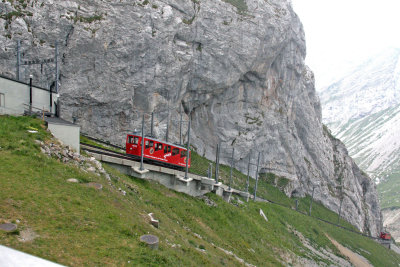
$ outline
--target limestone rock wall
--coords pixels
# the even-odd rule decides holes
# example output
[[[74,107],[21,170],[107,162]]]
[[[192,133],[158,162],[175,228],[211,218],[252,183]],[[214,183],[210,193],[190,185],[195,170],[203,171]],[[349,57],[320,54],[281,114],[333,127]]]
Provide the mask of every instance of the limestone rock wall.
[[[221,0],[146,0],[142,1],[120,0],[73,0],[69,1],[37,0],[25,6],[19,2],[1,4],[0,33],[0,71],[3,75],[14,76],[16,39],[21,39],[25,58],[46,57],[54,53],[53,42],[58,39],[60,46],[60,100],[62,104],[62,116],[69,121],[76,117],[84,132],[122,144],[127,133],[140,126],[141,112],[162,111],[168,105],[178,108],[181,104],[187,115],[191,109],[193,142],[199,153],[212,158],[218,141],[235,145],[237,166],[245,171],[249,150],[262,152],[262,172],[271,172],[291,180],[285,190],[288,195],[309,195],[315,185],[315,198],[337,213],[343,195],[343,216],[360,229],[375,235],[381,226],[381,217],[374,184],[362,174],[349,156],[343,144],[333,138],[322,128],[320,103],[315,91],[313,74],[304,64],[306,50],[304,32],[300,21],[292,9],[290,0],[257,0],[237,1],[235,6]],[[41,77],[39,82],[55,87],[51,66],[44,65],[43,71],[37,68],[25,69],[21,75],[24,81],[32,71],[35,77]],[[168,114],[161,112],[157,118],[159,123],[164,122]],[[161,127],[157,131],[161,133],[166,130]]]

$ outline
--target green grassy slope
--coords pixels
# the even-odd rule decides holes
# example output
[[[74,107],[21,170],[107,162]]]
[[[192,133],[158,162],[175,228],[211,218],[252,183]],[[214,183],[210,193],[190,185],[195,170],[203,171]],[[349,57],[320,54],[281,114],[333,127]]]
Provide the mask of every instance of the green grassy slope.
[[[380,202],[381,206],[382,209],[387,208],[391,208],[396,207],[400,208],[400,172],[389,174],[388,174],[384,181],[381,182],[377,187],[380,198]]]
[[[327,248],[335,253],[339,253],[324,234],[326,234],[368,259],[374,266],[398,266],[400,257],[369,239],[359,235],[336,228],[310,217],[278,205],[251,202],[235,206],[212,194],[208,195],[218,206],[208,207],[203,200],[172,191],[156,183],[130,178],[109,167],[104,166],[112,178],[113,187],[109,185],[103,176],[87,173],[73,165],[64,164],[41,153],[35,140],[47,140],[51,135],[44,130],[39,120],[23,117],[19,118],[0,116],[0,223],[18,221],[18,233],[0,233],[0,243],[68,266],[100,265],[123,266],[241,266],[240,262],[220,249],[229,250],[247,262],[259,266],[284,266],[290,251],[302,257],[311,258],[320,263],[328,261],[313,255],[289,229],[295,229],[309,239],[315,248]],[[291,206],[294,202],[263,179],[260,183],[260,193]],[[151,250],[139,242],[139,236],[150,233],[160,237],[160,246],[158,250]],[[338,216],[315,203],[313,207],[313,214],[334,220]],[[19,242],[19,236],[26,230],[34,231],[38,236],[31,242]],[[151,211],[160,222],[160,228],[155,228],[149,224],[147,215]],[[103,183],[103,189],[99,191],[84,185],[88,181]],[[309,199],[303,199],[300,206],[307,210]],[[67,178],[77,178],[81,183],[66,183]],[[270,221],[265,221],[259,214],[260,207]],[[30,133],[26,130],[36,128],[39,133]],[[124,196],[116,188],[121,188],[128,193]]]

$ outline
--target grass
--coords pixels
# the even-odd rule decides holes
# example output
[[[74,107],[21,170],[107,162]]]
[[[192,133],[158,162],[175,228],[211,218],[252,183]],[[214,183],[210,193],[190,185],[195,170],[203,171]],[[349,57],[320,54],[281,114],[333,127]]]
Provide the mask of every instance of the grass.
[[[326,248],[338,254],[337,250],[326,237],[325,233],[344,245],[368,259],[374,266],[398,266],[400,257],[367,238],[326,224],[282,206],[265,203],[246,202],[237,206],[225,202],[211,193],[207,196],[218,205],[210,208],[203,200],[172,191],[156,183],[130,178],[103,164],[112,179],[113,186],[109,185],[104,177],[87,173],[73,165],[64,164],[41,153],[35,140],[47,141],[51,137],[39,120],[25,117],[0,116],[0,222],[19,220],[18,228],[20,233],[30,228],[39,236],[31,242],[20,242],[17,234],[0,233],[0,243],[68,266],[96,266],[100,265],[119,266],[243,266],[235,258],[224,253],[220,248],[230,251],[247,262],[259,266],[284,266],[291,254],[315,260],[320,265],[328,261],[311,253],[288,228],[301,232],[317,249]],[[263,179],[259,183],[260,193],[290,205],[294,202]],[[139,242],[139,237],[144,234],[154,234],[160,238],[159,250],[151,250]],[[103,190],[99,191],[77,183],[67,183],[66,179],[74,177],[83,182],[94,181],[104,184]],[[314,202],[313,213],[326,217],[336,215]],[[160,222],[160,228],[155,228],[149,224],[147,215],[151,211]],[[263,210],[269,221],[265,221],[259,214],[259,209]],[[115,187],[128,192],[124,197]],[[307,199],[303,199],[300,206],[307,207]],[[28,133],[32,128],[37,129],[38,133]],[[226,173],[226,167],[222,167],[221,172]]]
[[[399,171],[395,171],[392,173],[387,175],[387,177],[377,186],[378,192],[380,196],[380,200],[381,208],[387,208],[400,207],[400,201],[398,195],[399,197],[400,191],[400,173]]]

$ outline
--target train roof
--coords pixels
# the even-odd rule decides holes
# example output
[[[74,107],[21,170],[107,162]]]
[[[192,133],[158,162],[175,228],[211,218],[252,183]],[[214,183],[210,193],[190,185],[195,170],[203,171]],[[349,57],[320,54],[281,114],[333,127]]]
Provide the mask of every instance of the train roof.
[[[181,145],[168,142],[162,141],[158,139],[148,136],[145,136],[145,138],[161,143],[169,145],[183,149],[187,150],[187,148]],[[134,136],[141,137],[143,136],[134,133],[132,134],[128,134],[128,136]]]

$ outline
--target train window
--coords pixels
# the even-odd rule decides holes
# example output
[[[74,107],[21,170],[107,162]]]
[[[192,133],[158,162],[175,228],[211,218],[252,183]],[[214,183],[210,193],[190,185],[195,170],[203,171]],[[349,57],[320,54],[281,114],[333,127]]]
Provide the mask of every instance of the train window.
[[[171,146],[164,145],[164,153],[168,153],[171,152]]]
[[[179,153],[179,149],[177,148],[173,148],[172,151],[172,156],[178,155]]]
[[[186,157],[186,150],[181,150],[181,158]]]
[[[156,151],[162,150],[162,144],[160,143],[156,143],[155,148]]]
[[[145,142],[145,147],[146,149],[149,148],[149,141],[147,139]]]
[[[134,144],[138,144],[139,142],[139,137],[134,137]]]
[[[154,141],[150,141],[149,146],[149,147],[153,147],[154,145]]]
[[[128,136],[128,143],[131,143],[132,145],[133,141],[133,136]]]

